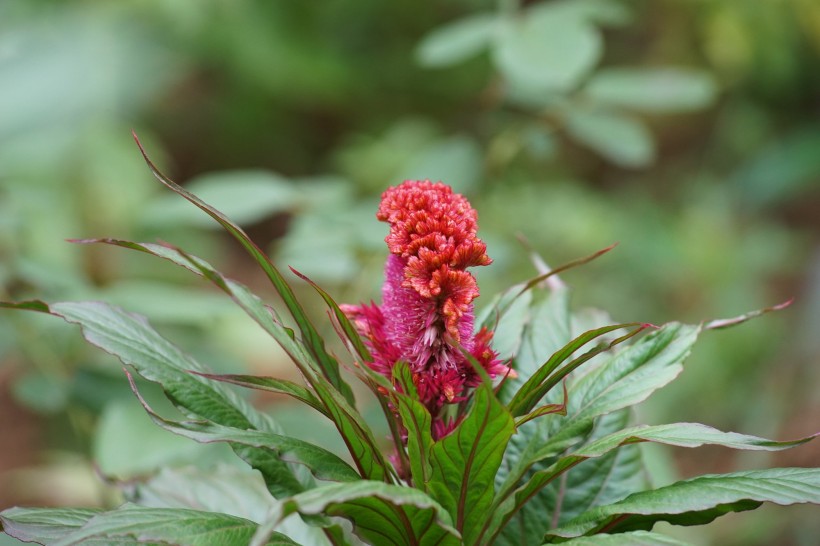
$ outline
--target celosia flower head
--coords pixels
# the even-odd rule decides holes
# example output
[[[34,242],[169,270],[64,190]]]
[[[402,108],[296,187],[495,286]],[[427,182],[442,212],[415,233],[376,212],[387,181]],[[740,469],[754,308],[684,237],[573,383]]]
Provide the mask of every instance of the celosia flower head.
[[[371,365],[375,370],[389,377],[396,362],[405,360],[409,364],[422,402],[434,413],[445,404],[462,400],[466,390],[479,384],[480,379],[461,349],[468,351],[492,377],[508,373],[509,369],[500,362],[490,346],[492,333],[483,329],[474,335],[473,301],[479,294],[476,280],[467,268],[492,263],[486,252],[486,246],[477,236],[477,214],[466,199],[444,184],[427,181],[407,181],[384,192],[377,215],[378,219],[389,224],[390,230],[385,240],[391,254],[387,259],[381,305],[344,306],[346,313],[351,317],[373,353],[374,361]]]

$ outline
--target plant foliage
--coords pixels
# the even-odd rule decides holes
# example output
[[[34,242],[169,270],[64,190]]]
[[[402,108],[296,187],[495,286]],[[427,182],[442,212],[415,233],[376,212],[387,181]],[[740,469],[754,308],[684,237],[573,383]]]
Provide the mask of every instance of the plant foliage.
[[[498,344],[509,354],[512,371],[495,384],[474,357],[463,351],[480,380],[468,397],[453,405],[449,431],[436,433],[430,403],[423,403],[410,365],[399,360],[388,378],[371,370],[374,357],[348,316],[329,294],[307,279],[327,305],[342,340],[350,346],[351,359],[343,363],[331,353],[284,276],[236,223],[163,175],[140,149],[157,180],[214,218],[256,261],[285,304],[286,318],[243,285],[222,275],[206,262],[173,246],[108,239],[80,241],[124,247],[165,259],[204,278],[223,291],[281,346],[301,374],[305,385],[270,377],[216,374],[159,334],[145,318],[100,302],[5,302],[2,307],[50,314],[80,327],[87,342],[119,358],[142,405],[156,425],[199,443],[224,443],[262,476],[271,497],[264,516],[253,520],[229,513],[176,506],[139,505],[139,497],[111,511],[46,508],[11,508],[0,513],[1,530],[17,539],[49,545],[168,543],[201,546],[296,544],[309,539],[330,544],[439,545],[543,544],[564,541],[576,545],[679,544],[650,530],[658,520],[680,525],[704,524],[726,513],[753,509],[765,502],[780,504],[820,503],[820,469],[786,468],[703,476],[655,489],[647,481],[639,443],[650,442],[685,448],[713,445],[734,449],[775,451],[805,443],[816,436],[790,441],[775,441],[691,423],[635,426],[630,408],[676,378],[698,337],[707,329],[732,325],[755,315],[702,325],[671,323],[656,327],[642,323],[580,325],[570,312],[567,288],[553,277],[559,268],[516,286],[493,301],[477,324],[494,325]],[[234,390],[234,386],[277,392],[298,400],[332,423],[347,450],[339,454],[285,434],[272,416],[259,412]],[[430,64],[450,63],[484,45],[488,21],[479,18],[450,31],[459,39],[457,51],[441,52],[441,36],[432,37],[420,54]],[[386,451],[357,405],[353,390],[341,372],[344,365],[377,397],[392,433],[392,443]],[[183,417],[163,417],[142,396],[132,374],[159,385]],[[527,29],[509,36],[497,55],[504,62],[505,50],[535,35]],[[633,84],[628,73],[609,77],[623,87]],[[620,95],[592,89],[616,102]],[[518,77],[516,67],[508,67],[510,77]]]

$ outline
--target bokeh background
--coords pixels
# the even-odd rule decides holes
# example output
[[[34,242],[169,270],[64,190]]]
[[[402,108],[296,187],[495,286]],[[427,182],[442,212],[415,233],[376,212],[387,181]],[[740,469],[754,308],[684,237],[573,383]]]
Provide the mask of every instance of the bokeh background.
[[[791,308],[724,332],[706,333],[679,379],[639,408],[643,422],[699,421],[724,429],[784,439],[820,431],[820,8],[816,0],[452,0],[447,2],[187,0],[0,1],[0,298],[104,299],[146,315],[163,332],[217,370],[287,376],[295,373],[273,344],[219,294],[171,266],[117,248],[71,245],[64,239],[104,236],[146,241],[167,240],[207,259],[229,274],[270,295],[250,261],[201,213],[153,181],[129,135],[133,128],[164,171],[237,220],[283,266],[292,264],[344,302],[378,298],[386,228],[373,218],[380,191],[407,178],[443,179],[472,200],[494,265],[476,272],[484,297],[533,274],[528,247],[554,266],[619,241],[619,247],[601,259],[565,275],[579,307],[603,307],[618,321],[697,321],[731,316],[796,297]],[[47,317],[0,312],[0,509],[14,504],[108,506],[122,500],[122,480],[150,477],[161,465],[217,464],[226,451],[192,444],[154,428],[131,395],[117,361],[84,345],[76,329]],[[766,507],[757,513],[727,516],[709,527],[684,530],[680,536],[706,545],[817,544],[820,528],[817,507]],[[811,444],[788,452],[752,456],[716,449],[647,451],[658,484],[699,473],[778,465],[818,465],[820,446]],[[303,430],[304,413],[261,397],[286,425]],[[321,428],[312,429],[317,441],[326,442]]]

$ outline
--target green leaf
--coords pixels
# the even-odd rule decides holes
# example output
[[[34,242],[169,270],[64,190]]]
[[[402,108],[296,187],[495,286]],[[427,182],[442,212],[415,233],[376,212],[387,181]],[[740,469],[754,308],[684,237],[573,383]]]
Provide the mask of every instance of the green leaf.
[[[257,471],[224,464],[208,468],[190,467],[163,469],[157,474],[144,482],[130,481],[120,484],[128,501],[150,508],[186,508],[226,514],[247,519],[257,523],[263,522],[276,501],[269,493],[261,476]],[[298,518],[289,518],[279,530],[300,544],[328,544],[320,528],[309,526]]]
[[[565,546],[689,546],[689,544],[674,538],[657,533],[644,531],[636,531],[632,532],[616,534],[612,535],[608,534],[599,534],[586,537],[578,537],[562,543]]]
[[[184,509],[164,509],[146,508],[127,504],[116,510],[99,514],[93,517],[80,529],[53,543],[53,546],[72,546],[86,543],[90,540],[130,539],[136,543],[153,542],[162,542],[176,544],[182,546],[223,546],[227,544],[246,544],[256,531],[258,525],[245,519],[223,514]],[[267,546],[282,546],[297,544],[285,536],[278,533],[268,541]]]
[[[602,53],[602,40],[599,32],[582,17],[573,11],[541,9],[528,12],[521,18],[504,21],[498,32],[493,51],[493,59],[498,70],[514,86],[519,86],[526,90],[549,91],[568,91],[575,87],[599,60]]]
[[[24,508],[14,507],[0,512],[0,528],[7,534],[24,542],[39,542],[43,544],[48,544],[83,526],[87,521],[102,511],[95,509],[61,508]]]
[[[23,541],[34,541],[51,546],[69,546],[78,545],[103,546],[112,544],[131,545],[150,543],[174,544],[181,546],[224,546],[228,544],[247,544],[257,529],[257,524],[244,519],[223,514],[183,509],[165,509],[147,508],[126,504],[116,510],[105,512],[94,510],[38,508],[33,509],[13,508],[0,512],[0,520],[6,533]],[[284,546],[297,544],[285,536],[277,533],[266,542],[265,546]]]
[[[431,453],[432,474],[429,484],[430,493],[455,517],[457,529],[462,533],[465,544],[474,544],[478,540],[481,524],[486,519],[494,494],[494,480],[508,442],[514,431],[514,420],[506,409],[496,398],[490,386],[484,383],[475,390],[472,408],[455,430],[434,444]]]
[[[213,374],[193,372],[202,377],[215,381],[219,381],[257,390],[261,390],[290,396],[311,407],[323,415],[328,416],[328,412],[322,403],[316,398],[314,394],[304,387],[290,381],[270,377],[235,374]]]
[[[642,451],[637,444],[625,444],[599,457],[588,459],[553,481],[538,494],[546,500],[551,519],[550,525],[539,527],[538,534],[533,540],[539,539],[547,530],[560,524],[595,506],[612,503],[620,500],[632,492],[646,489],[651,486],[644,464]],[[593,442],[628,427],[632,420],[632,413],[628,408],[597,419],[593,430],[586,442]],[[529,475],[544,469],[554,462],[555,456],[539,462],[531,468]]]
[[[400,360],[393,368],[393,374],[394,380],[402,391],[393,390],[391,394],[398,409],[402,423],[407,432],[407,451],[413,487],[428,493],[432,470],[430,459],[434,442],[432,436],[432,418],[430,413],[427,409],[418,399],[417,391],[412,379],[412,373],[408,364]]]
[[[501,505],[493,511],[493,518],[487,524],[491,531],[487,536],[499,533],[506,521],[522,504],[510,500],[509,494],[521,481],[535,462],[558,456],[566,450],[588,438],[596,421],[601,422],[600,418],[631,406],[645,399],[655,390],[671,381],[682,369],[681,363],[688,354],[699,332],[699,327],[671,323],[652,333],[597,364],[579,378],[570,382],[568,388],[569,395],[567,417],[541,420],[525,424],[521,432],[511,439],[510,448],[516,451],[515,463],[505,465],[500,474],[499,492],[496,503]],[[549,493],[543,499],[535,494],[557,475],[543,482],[535,481],[529,493],[536,496],[530,501],[546,509],[550,507]],[[533,469],[543,477],[553,470],[536,465]],[[519,491],[518,498],[523,499],[525,495]]]
[[[713,101],[717,92],[716,84],[709,74],[700,70],[679,68],[608,68],[597,72],[589,81],[582,92],[592,100],[604,104],[629,108],[639,111],[653,113],[667,113],[695,111],[710,105]]]
[[[131,377],[129,377],[132,389],[155,424],[171,432],[194,440],[201,443],[226,442],[259,449],[269,453],[275,458],[295,464],[304,465],[316,479],[328,481],[353,481],[361,478],[350,466],[334,454],[322,448],[295,438],[269,432],[223,426],[207,421],[194,421],[178,422],[163,418],[153,411],[139,393]],[[257,454],[258,450],[254,449],[252,453]],[[293,487],[298,487],[298,481]]]
[[[582,377],[570,389],[570,414],[574,420],[589,419],[627,407],[632,406],[646,399],[652,392],[665,385],[680,373],[683,361],[687,358],[700,331],[700,327],[675,323],[669,323],[650,333],[616,354]]]
[[[153,508],[186,508],[222,513],[247,519],[258,523],[264,520],[268,510],[272,507],[275,501],[266,488],[260,474],[256,471],[222,463],[213,467],[201,468],[192,466],[177,468],[163,468],[155,475],[144,481],[129,481],[119,485],[125,492],[127,500],[141,506]]]
[[[351,344],[362,361],[367,362],[372,362],[373,358],[356,329],[342,310],[332,297],[324,290],[306,276],[291,267],[291,271],[309,284],[322,298],[331,311],[346,337]]]
[[[655,490],[636,493],[619,502],[595,508],[548,533],[548,537],[576,537],[584,534],[600,532],[621,532],[651,529],[656,522],[665,521],[675,525],[701,525],[727,513],[755,509],[764,502],[772,502],[781,505],[800,503],[820,504],[820,469],[808,468],[777,468],[773,469],[740,472],[718,475],[706,475],[672,484]]]
[[[320,487],[278,502],[266,523],[260,529],[251,546],[261,546],[267,538],[269,533],[291,514],[314,515],[324,514],[349,519],[353,524],[355,533],[369,544],[409,546],[456,546],[460,544],[458,532],[453,528],[450,516],[437,502],[417,489],[392,485],[365,480],[349,484],[337,484]]]
[[[273,214],[290,210],[299,204],[300,200],[293,183],[273,173],[261,171],[227,171],[202,175],[195,178],[186,183],[186,189],[206,202],[211,203],[236,223],[245,225],[260,221]],[[174,196],[165,195],[146,206],[142,215],[142,222],[155,228],[188,225],[200,227],[214,227],[215,223]]]
[[[547,468],[534,473],[524,485],[516,489],[511,496],[507,496],[507,490],[500,491],[498,499],[505,498],[493,512],[490,529],[500,529],[523,504],[545,486],[575,466],[587,460],[601,457],[620,447],[640,442],[653,442],[683,447],[699,447],[706,444],[748,450],[761,450],[772,451],[786,449],[809,441],[817,435],[793,441],[778,442],[757,437],[729,432],[723,432],[708,426],[690,423],[680,423],[664,425],[635,427],[613,433],[597,440],[559,459]],[[532,463],[551,454],[545,450],[535,456]]]
[[[422,67],[435,68],[447,67],[464,61],[476,55],[489,46],[498,24],[498,20],[495,14],[482,13],[465,17],[435,29],[424,36],[415,51],[416,60]]]
[[[635,117],[614,112],[594,111],[585,111],[575,109],[568,113],[566,120],[566,128],[570,137],[591,149],[610,161],[622,167],[637,168],[646,167],[652,164],[656,155],[653,137],[645,124]]]
[[[85,338],[88,342],[117,357],[125,364],[131,366],[145,379],[160,384],[172,402],[188,414],[206,418],[218,424],[242,429],[255,428],[275,433],[281,432],[274,422],[254,409],[250,404],[223,385],[192,374],[188,370],[206,372],[205,368],[190,356],[184,353],[157,333],[145,318],[99,302],[65,302],[48,305],[42,302],[24,302],[20,304],[0,303],[0,307],[31,309],[48,313],[81,326]],[[277,496],[294,494],[313,484],[309,478],[302,481],[288,465],[264,450],[239,446],[235,446],[238,455],[262,471],[272,493]]]
[[[570,371],[588,359],[613,346],[613,342],[595,349],[576,359],[567,366],[568,370],[563,374],[560,370],[553,374],[561,363],[570,358],[572,354],[591,341],[610,332],[619,329],[639,326],[639,323],[627,323],[607,326],[586,332],[577,337],[553,354],[524,384],[515,394],[508,405],[508,409],[514,417],[519,417],[531,411],[542,397],[564,376]],[[634,333],[644,328],[640,326]],[[624,336],[615,341],[623,340]],[[579,362],[573,366],[574,361]]]
[[[273,309],[267,306],[245,286],[224,277],[203,260],[186,254],[180,250],[161,245],[106,239],[78,241],[88,243],[96,242],[126,247],[163,258],[205,277],[230,296],[252,318],[277,341],[292,359],[312,387],[323,408],[322,413],[334,422],[360,472],[368,478],[390,480],[394,473],[392,467],[384,458],[370,430],[362,417],[333,386],[323,376],[316,372],[301,342],[297,341],[290,330],[284,327]],[[293,395],[298,392],[290,388]]]
[[[326,350],[323,340],[305,313],[292,290],[268,256],[249,238],[245,232],[222,213],[209,205],[162,174],[149,158],[136,135],[132,134],[146,162],[153,174],[161,183],[205,212],[215,220],[244,247],[251,256],[262,268],[294,318],[303,336],[305,346],[313,357],[324,376],[344,397],[349,403],[353,403],[353,392],[341,377],[338,363]]]
[[[228,446],[209,446],[199,445],[184,438],[167,432],[156,426],[138,403],[130,397],[119,397],[108,402],[99,416],[92,440],[92,459],[99,472],[106,476],[127,479],[137,475],[144,475],[164,466],[179,464],[194,461],[199,465],[215,460],[233,457]]]
[[[820,129],[811,119],[805,119],[805,124],[783,134],[779,131],[770,137],[771,141],[760,149],[750,154],[731,176],[730,180],[733,193],[741,198],[743,202],[756,207],[776,206],[799,199],[801,195],[808,195],[816,186],[816,182],[820,174],[820,154],[816,153],[820,146]]]

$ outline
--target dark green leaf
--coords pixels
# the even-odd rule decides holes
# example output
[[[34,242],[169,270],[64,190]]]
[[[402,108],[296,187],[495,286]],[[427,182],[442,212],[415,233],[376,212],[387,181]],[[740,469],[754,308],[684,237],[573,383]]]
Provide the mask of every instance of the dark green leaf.
[[[465,544],[475,544],[479,537],[480,525],[486,519],[494,495],[494,480],[508,442],[514,431],[514,420],[506,409],[496,398],[490,386],[485,383],[477,388],[474,394],[472,407],[463,421],[448,435],[434,444],[431,453],[432,476],[429,485],[429,492],[455,517],[457,529],[462,533]]]
[[[277,503],[267,522],[261,527],[251,546],[262,546],[269,533],[291,514],[314,515],[324,514],[349,519],[354,524],[354,532],[367,543],[388,546],[456,546],[460,544],[458,532],[453,528],[450,515],[435,501],[417,489],[392,485],[365,480],[348,484],[336,484],[317,488]]]
[[[771,502],[782,505],[801,503],[820,504],[820,469],[808,468],[777,468],[718,475],[707,475],[676,483],[654,490],[636,493],[617,503],[594,508],[562,526],[549,532],[549,537],[576,537],[583,534],[601,532],[620,532],[651,529],[656,522],[664,521],[677,525],[698,525],[708,523],[725,513],[754,509],[764,502]]]

